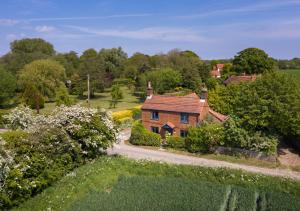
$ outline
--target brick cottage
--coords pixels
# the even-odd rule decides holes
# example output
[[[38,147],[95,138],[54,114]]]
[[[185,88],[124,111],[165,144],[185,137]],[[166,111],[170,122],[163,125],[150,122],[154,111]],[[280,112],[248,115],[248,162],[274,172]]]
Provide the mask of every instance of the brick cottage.
[[[205,91],[200,97],[194,93],[183,96],[153,95],[153,90],[150,83],[148,82],[147,97],[142,107],[142,122],[145,128],[153,132],[158,133],[164,138],[167,131],[174,136],[179,136],[183,137],[187,136],[188,127],[200,125],[206,118],[211,118],[211,120],[217,122],[221,122],[226,121],[227,117],[210,109],[207,100],[207,95]]]

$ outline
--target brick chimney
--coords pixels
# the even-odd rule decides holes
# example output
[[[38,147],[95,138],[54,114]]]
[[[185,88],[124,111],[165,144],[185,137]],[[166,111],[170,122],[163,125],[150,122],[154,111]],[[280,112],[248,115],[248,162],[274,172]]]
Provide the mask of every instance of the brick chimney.
[[[147,98],[151,98],[153,94],[153,89],[151,85],[151,84],[150,80],[148,83],[147,90]]]
[[[201,88],[200,98],[200,102],[205,102],[207,100],[208,96],[208,92],[207,88],[203,85]]]

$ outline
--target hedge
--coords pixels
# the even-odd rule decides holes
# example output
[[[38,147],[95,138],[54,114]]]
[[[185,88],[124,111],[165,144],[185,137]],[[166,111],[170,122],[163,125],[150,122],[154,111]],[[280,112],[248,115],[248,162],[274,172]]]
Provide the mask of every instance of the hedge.
[[[135,122],[132,128],[131,136],[129,141],[130,141],[131,144],[136,145],[151,146],[155,146],[159,147],[161,144],[161,136],[158,134],[146,130],[140,122]]]
[[[172,136],[168,136],[170,137],[167,137],[167,146],[171,148],[178,149],[184,149],[185,147],[185,139],[181,137]]]

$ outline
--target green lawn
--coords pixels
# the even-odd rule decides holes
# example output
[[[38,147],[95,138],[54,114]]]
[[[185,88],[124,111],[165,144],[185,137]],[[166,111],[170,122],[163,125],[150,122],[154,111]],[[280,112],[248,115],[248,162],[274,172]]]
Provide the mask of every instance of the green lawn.
[[[140,161],[139,162],[117,157],[102,157],[97,160],[89,164],[82,166],[66,176],[61,180],[40,194],[21,205],[17,210],[137,210],[297,210],[300,206],[300,183],[286,179],[259,175],[244,172],[239,170],[219,169],[163,164],[154,162]]]
[[[300,82],[300,69],[285,69],[287,70],[282,70],[282,71],[287,73],[291,75],[295,78],[299,80]]]
[[[134,96],[130,90],[126,87],[122,87],[123,95],[123,99],[120,100],[116,107],[117,108],[110,108],[111,95],[110,94],[110,89],[106,89],[103,93],[97,93],[95,94],[95,98],[90,99],[90,104],[92,108],[104,108],[113,111],[126,110],[124,109],[132,108],[141,104],[141,103],[138,97]],[[54,102],[52,103],[46,103],[44,108],[41,111],[41,113],[49,113],[55,108],[55,104]],[[85,99],[77,99],[76,96],[72,96],[76,101],[78,103],[84,106],[88,106],[87,100]]]

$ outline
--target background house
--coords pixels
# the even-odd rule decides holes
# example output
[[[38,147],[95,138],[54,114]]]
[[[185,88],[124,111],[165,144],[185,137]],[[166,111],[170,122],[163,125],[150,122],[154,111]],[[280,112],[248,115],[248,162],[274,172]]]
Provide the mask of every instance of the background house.
[[[223,71],[224,65],[225,64],[218,64],[214,65],[212,70],[210,71],[210,75],[215,78],[220,78],[221,76],[221,72]]]
[[[226,121],[227,117],[214,111],[210,109],[207,100],[207,94],[203,93],[200,98],[196,93],[192,93],[185,96],[154,95],[153,90],[150,83],[148,83],[147,97],[142,107],[142,122],[145,128],[153,132],[158,133],[164,138],[167,132],[175,136],[179,136],[183,137],[187,136],[187,131],[190,126],[196,126],[203,122],[208,116],[211,116],[213,121],[220,122]]]

